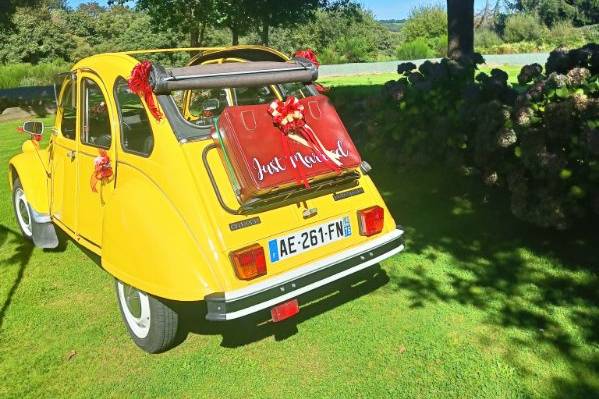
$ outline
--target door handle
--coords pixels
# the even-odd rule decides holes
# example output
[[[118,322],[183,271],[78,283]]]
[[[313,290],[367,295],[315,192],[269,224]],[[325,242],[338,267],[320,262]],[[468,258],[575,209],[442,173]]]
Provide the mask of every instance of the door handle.
[[[67,152],[67,156],[70,160],[71,162],[75,159],[76,153],[74,150],[71,150]]]

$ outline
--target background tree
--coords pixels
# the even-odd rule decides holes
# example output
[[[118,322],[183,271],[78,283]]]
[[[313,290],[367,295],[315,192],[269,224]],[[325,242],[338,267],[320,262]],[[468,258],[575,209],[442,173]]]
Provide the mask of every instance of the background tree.
[[[470,55],[474,52],[474,0],[447,0],[448,30],[448,57],[455,59],[465,56]]]
[[[76,45],[73,40],[73,36],[70,32],[64,16],[64,11],[46,6],[44,7],[21,7],[16,10],[11,21],[13,22],[12,34],[3,35],[2,42],[0,46],[0,62],[7,63],[25,62],[35,64],[41,62],[51,62],[57,60],[69,60],[71,52]]]
[[[215,8],[217,17],[218,25],[228,28],[231,32],[232,42],[233,45],[238,45],[240,36],[246,34],[255,21],[255,13],[253,10],[255,6],[255,2],[251,0],[217,0]]]
[[[579,26],[599,23],[599,0],[508,0],[507,3],[509,8],[516,11],[537,15],[549,27],[560,21],[571,21],[575,26]]]
[[[257,0],[253,2],[252,12],[252,16],[260,27],[260,40],[263,45],[269,45],[269,33],[270,29],[282,26],[289,27],[293,27],[314,19],[315,13],[318,8],[324,2],[317,0],[288,0],[284,1],[278,0]]]
[[[32,7],[39,4],[41,0],[2,0],[0,3],[0,33],[5,32],[13,28],[14,28],[12,18],[18,6],[19,7]]]
[[[156,30],[176,30],[189,36],[189,43],[191,47],[198,47],[203,45],[205,32],[208,25],[215,23],[217,16],[215,7],[217,2],[214,0],[137,0],[137,7],[142,10],[146,11],[151,18]],[[132,0],[110,0],[108,4],[120,4],[122,5]]]

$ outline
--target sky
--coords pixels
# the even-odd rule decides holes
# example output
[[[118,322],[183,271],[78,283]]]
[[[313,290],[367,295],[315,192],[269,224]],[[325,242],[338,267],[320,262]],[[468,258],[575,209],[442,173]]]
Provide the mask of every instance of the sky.
[[[424,1],[414,0],[358,0],[364,7],[373,11],[377,19],[405,19],[409,14],[411,9],[423,4],[445,4],[445,1],[441,0]],[[66,0],[70,7],[74,7],[90,0]],[[486,0],[475,0],[475,6],[476,10],[484,8]],[[107,0],[95,0],[102,5],[107,5]],[[494,4],[494,0],[489,3]]]

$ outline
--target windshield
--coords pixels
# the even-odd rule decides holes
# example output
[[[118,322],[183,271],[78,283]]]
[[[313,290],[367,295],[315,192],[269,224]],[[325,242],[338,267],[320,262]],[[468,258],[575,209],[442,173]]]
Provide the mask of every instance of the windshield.
[[[195,139],[209,136],[215,119],[219,117],[226,106],[268,104],[278,98],[284,99],[290,96],[294,96],[298,98],[303,98],[318,94],[313,86],[300,83],[285,83],[276,85],[257,87],[201,89],[175,91],[168,95],[162,95],[158,96],[159,101],[179,140]]]

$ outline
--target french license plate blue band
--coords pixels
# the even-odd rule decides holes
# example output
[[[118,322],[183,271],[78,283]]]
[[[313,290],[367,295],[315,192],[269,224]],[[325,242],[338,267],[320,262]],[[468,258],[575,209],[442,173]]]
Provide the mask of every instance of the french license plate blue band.
[[[351,231],[351,226],[348,215],[347,216],[343,218],[343,225],[344,237],[348,237],[351,236],[352,230]]]
[[[269,241],[269,245],[270,259],[271,263],[277,262],[279,259],[278,242],[277,238]]]

